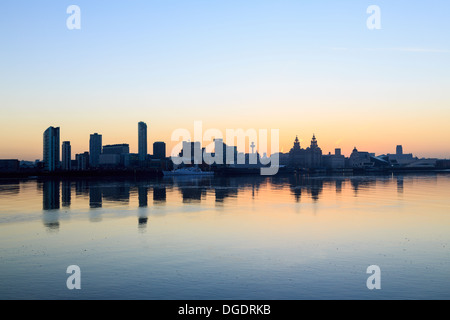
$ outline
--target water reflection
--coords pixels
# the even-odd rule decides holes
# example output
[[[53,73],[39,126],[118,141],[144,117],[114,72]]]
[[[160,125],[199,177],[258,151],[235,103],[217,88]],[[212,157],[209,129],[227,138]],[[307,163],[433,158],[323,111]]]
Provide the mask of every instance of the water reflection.
[[[146,229],[148,221],[148,217],[146,216],[139,216],[138,219],[138,228],[140,232],[142,232]]]
[[[177,189],[181,192],[183,203],[198,203],[202,201],[206,197],[207,191],[211,186],[212,177],[173,177],[170,179],[163,179],[168,183],[170,183],[177,187]]]
[[[146,186],[138,186],[138,195],[139,207],[142,208],[146,208],[148,205],[148,187]]]
[[[342,180],[340,179],[336,179],[335,184],[336,193],[341,193],[342,191]]]
[[[289,184],[291,193],[294,197],[296,202],[300,202],[303,192],[310,196],[313,201],[318,201],[323,189],[324,182],[323,178],[318,179],[317,177],[303,176],[293,176],[289,178]]]
[[[8,181],[7,184],[1,185],[0,183],[0,194],[9,195],[18,195],[20,192],[20,181]]]
[[[86,180],[76,180],[75,183],[75,193],[77,197],[80,196],[88,196],[89,193],[88,192],[89,189]]]
[[[60,227],[60,223],[59,221],[60,217],[58,211],[50,211],[43,214],[43,223],[46,228],[47,231],[51,233],[58,232]]]
[[[146,229],[148,221],[148,213],[152,206],[166,205],[169,193],[171,203],[178,201],[186,205],[197,204],[207,201],[214,201],[216,205],[223,206],[231,199],[236,199],[242,195],[255,199],[259,197],[260,190],[265,190],[264,197],[271,196],[266,190],[272,190],[290,195],[293,203],[300,203],[306,201],[319,202],[324,193],[324,189],[339,194],[349,191],[356,197],[377,187],[394,189],[399,194],[403,194],[404,190],[417,179],[417,175],[410,177],[402,175],[394,176],[364,176],[358,177],[352,176],[324,177],[291,175],[293,176],[269,177],[254,176],[225,178],[221,177],[178,178],[143,180],[87,180],[79,179],[74,181],[68,180],[50,179],[37,182],[38,191],[42,193],[43,223],[50,230],[59,230],[59,217],[58,212],[61,208],[69,208],[74,206],[71,192],[75,193],[78,204],[87,202],[90,209],[89,221],[96,222],[101,221],[104,210],[96,210],[103,208],[105,202],[115,204],[130,206],[130,199],[136,197],[139,209],[138,218],[138,225],[140,230]],[[18,194],[28,188],[21,188],[21,182],[0,182],[0,195]],[[429,182],[437,179],[437,174],[423,175]],[[149,204],[149,194],[153,196],[153,203]]]
[[[43,209],[44,211],[61,209],[60,208],[60,181],[58,180],[48,180],[43,182]]]
[[[357,196],[360,189],[368,189],[371,187],[375,186],[376,182],[376,180],[371,177],[355,177],[357,178],[353,178],[350,180],[354,193],[354,195]],[[386,179],[384,179],[379,180],[382,181]]]
[[[403,193],[404,184],[404,180],[403,176],[397,176],[397,190],[399,194]]]
[[[44,213],[42,218],[44,226],[46,227],[47,232],[53,233],[54,232],[58,232],[60,226],[59,219],[59,215],[60,203],[60,180],[47,180],[42,183],[42,185],[38,185],[38,188],[42,188],[43,196],[43,207]]]
[[[166,188],[163,184],[162,186],[157,186],[153,187],[153,200],[154,204],[162,204],[166,202]]]
[[[91,209],[94,209],[101,208],[103,203],[102,198],[102,187],[101,189],[99,183],[94,181],[90,181],[88,185],[89,197],[89,205]]]
[[[97,186],[101,191],[104,199],[106,201],[116,202],[120,202],[124,204],[128,204],[130,197],[130,187],[129,182],[126,181],[118,183],[115,182],[102,184]]]
[[[114,293],[110,298],[115,299],[125,295],[140,298],[186,298],[185,291],[194,293],[186,297],[196,299],[199,291],[220,299],[237,294],[244,299],[255,293],[262,292],[261,299],[322,297],[373,298],[373,293],[365,288],[367,265],[376,264],[388,269],[390,289],[381,292],[395,298],[448,297],[448,272],[450,233],[449,199],[450,175],[442,174],[322,177],[316,176],[243,177],[200,179],[105,180],[99,179],[0,181],[0,223],[3,227],[2,284],[6,283],[2,292],[6,298],[13,287],[19,299],[30,289],[28,278],[49,277],[37,282],[43,285],[34,288],[31,297],[50,292],[50,297],[61,297],[60,285],[53,289],[47,285],[63,266],[75,263],[89,265],[93,281],[88,299],[105,298],[105,294]],[[139,272],[127,271],[130,267],[135,270],[151,270],[146,287]],[[173,296],[179,281],[184,289],[180,296]],[[132,276],[116,283],[118,273]],[[103,291],[110,283],[114,283],[114,291]],[[354,288],[361,288],[360,292],[353,293]]]
[[[62,185],[62,206],[65,207],[70,207],[71,203],[71,181],[65,180],[63,180]]]

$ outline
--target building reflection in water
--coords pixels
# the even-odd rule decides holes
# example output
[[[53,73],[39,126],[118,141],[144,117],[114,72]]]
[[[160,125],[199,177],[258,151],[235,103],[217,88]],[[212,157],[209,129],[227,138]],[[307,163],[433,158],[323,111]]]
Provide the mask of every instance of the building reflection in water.
[[[101,210],[95,210],[102,208],[102,190],[98,181],[89,181],[88,183],[89,197],[89,206],[91,210],[90,209],[89,216],[89,220],[92,222],[98,222],[102,221],[101,212]]]
[[[354,192],[354,195],[357,196],[357,195],[361,188],[362,189],[369,189],[369,187],[374,186],[376,183],[376,179],[375,179],[372,177],[355,177],[350,179],[352,188]]]
[[[0,185],[0,193],[8,195],[19,195],[20,193],[20,181],[16,181],[12,182],[7,182],[7,184],[5,185]]]
[[[141,232],[145,231],[148,221],[148,186],[138,185],[138,200],[139,204],[138,215],[138,228],[140,232]]]
[[[205,198],[207,193],[207,189],[211,187],[211,178],[205,177],[198,177],[192,176],[194,177],[173,177],[170,179],[165,180],[170,183],[170,182],[177,186],[178,190],[181,192],[183,203],[199,203]]]
[[[166,186],[162,185],[158,186],[153,187],[153,202],[156,204],[162,204],[166,202]]]
[[[300,202],[303,192],[310,195],[311,199],[314,201],[318,201],[321,193],[322,193],[323,189],[324,180],[319,178],[310,177],[310,176],[295,175],[295,176],[290,177],[289,181],[291,192],[294,197],[296,202]]]
[[[77,197],[80,196],[87,196],[89,195],[89,191],[88,184],[86,180],[76,180],[75,185],[75,194]]]
[[[400,194],[402,194],[404,190],[404,180],[403,176],[397,176],[397,192]]]
[[[148,187],[139,185],[138,188],[138,198],[139,206],[140,208],[144,208],[148,207]]]
[[[179,191],[180,190],[182,195],[183,203],[199,203],[206,194],[206,190],[203,189],[198,187],[186,186],[182,186],[184,187],[179,187]]]
[[[338,178],[337,178],[335,182],[335,185],[336,193],[341,193],[342,191],[342,186],[343,182],[342,179]]]
[[[213,195],[216,205],[222,206],[228,199],[237,199],[241,191],[253,198],[258,198],[258,190],[272,189],[276,191],[275,196],[287,189],[295,202],[300,202],[308,197],[314,202],[319,201],[324,189],[329,190],[335,189],[336,194],[342,193],[344,189],[353,190],[355,197],[362,190],[369,190],[378,183],[397,185],[397,191],[400,195],[404,189],[404,179],[402,175],[395,177],[374,177],[370,176],[332,177],[322,177],[303,175],[292,175],[290,176],[265,177],[257,176],[233,177],[206,177],[159,179],[146,181],[126,180],[109,181],[101,180],[65,180],[51,179],[38,182],[38,188],[43,194],[42,202],[44,214],[43,222],[49,230],[58,230],[60,217],[58,211],[61,207],[68,208],[72,205],[72,186],[77,197],[81,196],[89,199],[89,217],[92,222],[101,221],[103,210],[95,210],[103,207],[105,201],[114,202],[113,207],[116,203],[129,205],[131,196],[130,189],[133,188],[133,197],[138,197],[138,225],[140,230],[144,230],[147,226],[150,212],[148,195],[151,190],[153,196],[153,205],[157,206],[166,203],[168,194],[180,196],[183,203],[199,203]],[[4,186],[0,185],[0,193],[16,194],[20,193],[20,184],[11,184]]]
[[[239,189],[237,187],[227,186],[226,187],[216,186],[214,189],[216,203],[222,203],[228,198],[237,198]],[[253,194],[254,190],[252,187],[252,192]]]
[[[314,201],[318,201],[319,200],[319,196],[321,193],[323,189],[323,180],[321,179],[313,179],[311,182],[309,189],[310,191],[311,197]]]
[[[48,180],[43,182],[43,210],[47,211],[48,210],[56,210],[60,209],[60,181],[56,180]]]
[[[60,180],[45,180],[42,185],[43,199],[43,223],[46,228],[48,232],[55,232],[59,231],[60,224],[59,220],[60,198]]]
[[[129,203],[130,195],[130,186],[128,182],[124,182],[118,183],[113,182],[111,183],[105,183],[100,186],[104,201],[108,201],[115,202],[120,202],[124,204],[128,204]]]
[[[88,185],[89,195],[89,207],[92,209],[101,208],[102,206],[102,190],[100,187],[99,183],[94,181],[90,181]]]
[[[71,181],[65,180],[63,180],[62,183],[62,207],[70,207],[71,203]]]

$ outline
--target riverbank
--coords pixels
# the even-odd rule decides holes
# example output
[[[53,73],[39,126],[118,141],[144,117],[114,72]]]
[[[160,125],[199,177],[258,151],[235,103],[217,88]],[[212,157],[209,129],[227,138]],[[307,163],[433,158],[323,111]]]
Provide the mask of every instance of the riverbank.
[[[70,178],[115,178],[119,177],[128,178],[152,178],[163,177],[163,171],[159,169],[150,168],[152,169],[127,169],[105,170],[69,171],[48,172],[37,170],[23,170],[16,172],[0,172],[0,179],[5,179],[54,178],[59,178],[63,179]],[[293,174],[300,175],[350,175],[373,174],[391,174],[414,173],[450,173],[450,169],[430,168],[377,168],[363,169],[357,168],[335,169],[331,170],[327,169],[296,169],[283,167],[278,171],[277,175],[289,175]],[[217,176],[234,176],[261,175],[260,168],[249,169],[221,168],[213,170]]]

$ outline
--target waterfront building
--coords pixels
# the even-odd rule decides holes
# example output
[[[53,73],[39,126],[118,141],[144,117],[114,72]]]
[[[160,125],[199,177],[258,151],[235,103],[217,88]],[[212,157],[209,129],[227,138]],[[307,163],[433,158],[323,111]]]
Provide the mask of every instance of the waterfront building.
[[[163,142],[155,142],[153,145],[153,158],[161,160],[166,158],[166,144]]]
[[[147,151],[148,144],[147,143],[147,124],[143,122],[139,122],[138,125],[138,147],[139,161],[142,162],[146,161],[148,152]]]
[[[95,168],[99,167],[99,158],[102,152],[102,136],[97,133],[90,135],[89,159],[89,163],[90,167]]]
[[[71,146],[70,141],[64,141],[62,145],[62,169],[66,171],[70,171],[72,169],[71,156]]]
[[[43,139],[43,155],[44,169],[51,172],[59,169],[60,163],[60,127],[50,127],[44,132]]]

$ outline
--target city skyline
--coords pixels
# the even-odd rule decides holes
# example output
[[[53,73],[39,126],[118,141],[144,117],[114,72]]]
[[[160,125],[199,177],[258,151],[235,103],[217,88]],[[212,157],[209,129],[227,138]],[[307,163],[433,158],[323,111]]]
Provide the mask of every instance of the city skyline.
[[[202,129],[201,122],[195,122],[194,137],[203,137],[199,140],[187,140],[184,132],[180,142],[181,148],[172,150],[171,156],[167,157],[166,143],[161,141],[153,142],[153,155],[147,152],[147,123],[140,121],[138,125],[138,137],[139,149],[137,154],[130,152],[129,144],[102,145],[102,135],[97,133],[90,135],[89,146],[89,152],[77,154],[72,158],[70,141],[64,141],[60,148],[60,127],[49,127],[44,131],[43,148],[43,161],[37,159],[34,163],[34,168],[44,168],[46,172],[67,172],[92,170],[143,169],[149,169],[160,173],[172,166],[187,165],[211,166],[224,172],[231,170],[235,173],[253,172],[252,170],[261,170],[261,175],[275,175],[279,172],[280,168],[285,172],[298,170],[332,172],[340,172],[358,170],[380,171],[398,168],[413,170],[440,169],[448,167],[450,161],[445,159],[417,157],[410,153],[404,153],[402,145],[398,144],[395,148],[395,153],[376,154],[369,151],[362,151],[354,147],[350,156],[346,157],[342,152],[342,148],[335,148],[334,152],[323,153],[314,133],[309,146],[302,146],[297,135],[288,154],[278,149],[274,151],[272,141],[270,153],[262,140],[255,144],[258,138],[255,132],[236,132],[234,137],[227,132],[227,139],[217,136],[215,131],[213,143],[204,145],[204,139],[211,140],[197,131]],[[19,169],[19,160],[7,159],[0,160],[3,171]],[[269,163],[272,170],[263,172],[261,168]],[[26,162],[21,165],[26,167],[31,164]],[[180,137],[177,132],[172,138]]]
[[[95,148],[96,159],[93,163],[92,157],[89,158],[89,163],[91,167],[98,167],[99,156],[103,153],[103,147],[119,146],[126,145],[130,153],[142,156],[139,150],[139,146],[140,136],[145,142],[146,148],[146,155],[153,155],[155,152],[154,147],[163,142],[165,148],[167,148],[164,153],[168,158],[175,154],[171,154],[169,146],[173,147],[181,141],[160,141],[154,140],[147,141],[147,123],[140,121],[138,123],[138,133],[135,141],[118,140],[113,143],[104,143],[103,134],[97,133],[89,134],[90,137],[83,147],[79,147],[75,152],[72,146],[72,140],[66,136],[60,137],[62,131],[60,126],[57,127],[51,126],[44,130],[44,144],[40,146],[41,156],[33,158],[23,159],[15,157],[2,157],[1,159],[18,159],[21,161],[45,161],[46,147],[50,142],[46,143],[47,140],[46,135],[54,130],[57,130],[58,144],[56,147],[59,159],[51,161],[54,161],[63,163],[64,155],[64,144],[68,144],[69,151],[71,155],[71,160],[76,160],[76,156],[87,152],[90,156]],[[405,146],[408,152],[419,158],[447,159],[450,157],[427,157],[420,153],[411,152],[411,148],[400,143],[393,142],[389,145],[390,149],[383,152],[375,152],[370,148],[365,148],[355,145],[348,150],[345,150],[337,145],[332,149],[326,149],[322,146],[323,156],[332,153],[338,149],[344,156],[350,156],[356,147],[360,150],[364,149],[373,154],[380,155],[394,154],[399,152],[399,147],[402,154]],[[288,154],[293,145],[299,144],[301,148],[310,146],[308,138],[296,134],[294,139],[291,140],[290,145],[285,148],[281,146],[277,153],[281,153]],[[211,141],[205,142],[203,140],[194,142],[200,142],[201,147],[211,144]],[[237,150],[240,152],[251,153],[250,146],[246,146],[247,150]],[[316,135],[314,132],[312,136],[313,141],[317,144]],[[146,147],[148,142],[152,147],[152,149]],[[129,146],[136,145],[135,151]],[[259,152],[257,147],[254,152]],[[142,126],[146,129],[142,132]],[[245,143],[251,144],[251,140]],[[227,139],[223,139],[225,143]],[[108,139],[105,141],[112,141]],[[323,145],[321,141],[320,145]]]
[[[0,12],[7,12],[0,21],[3,49],[0,53],[0,64],[3,76],[0,80],[1,129],[0,158],[37,159],[41,157],[41,131],[52,123],[64,128],[61,139],[71,141],[73,154],[85,152],[86,136],[94,132],[102,132],[106,145],[128,141],[133,152],[139,152],[134,123],[147,118],[152,123],[148,133],[152,141],[166,141],[171,150],[170,134],[178,128],[190,128],[190,124],[199,119],[208,127],[224,131],[228,128],[280,129],[280,149],[287,153],[296,134],[307,143],[313,131],[319,136],[323,150],[341,149],[348,155],[354,147],[379,153],[393,152],[392,145],[402,144],[412,153],[425,157],[449,158],[450,150],[445,149],[450,139],[450,130],[448,126],[450,95],[450,44],[446,32],[450,27],[450,22],[444,14],[450,10],[450,3],[435,0],[425,3],[374,1],[381,8],[382,30],[369,30],[366,25],[368,1],[317,1],[313,3],[260,1],[213,3],[202,1],[165,3],[150,1],[118,2],[107,5],[80,0],[76,3],[81,9],[81,30],[67,30],[67,3],[29,3],[25,10],[17,2],[7,0],[0,3]]]

